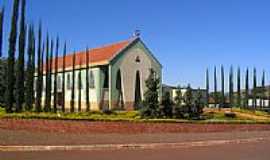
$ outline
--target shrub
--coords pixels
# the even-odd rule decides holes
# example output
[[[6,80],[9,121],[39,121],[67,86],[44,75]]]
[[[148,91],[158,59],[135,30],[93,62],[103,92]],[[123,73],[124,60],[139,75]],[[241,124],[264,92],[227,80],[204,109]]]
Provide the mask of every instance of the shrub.
[[[170,97],[170,93],[166,92],[168,93],[165,93],[165,95],[162,100],[162,108],[160,109],[161,113],[159,113],[163,116],[170,118],[172,118],[173,114],[173,109],[172,105],[173,107],[173,102],[172,102]]]
[[[145,81],[147,90],[146,91],[144,95],[145,98],[143,102],[143,107],[140,111],[142,117],[147,118],[156,118],[158,117],[160,112],[159,107],[159,102],[158,98],[159,96],[160,82],[160,78],[157,77],[155,71],[152,69],[150,69],[150,74],[147,80]]]
[[[232,112],[228,112],[228,111],[224,113],[224,116],[228,118],[236,118],[236,113]]]

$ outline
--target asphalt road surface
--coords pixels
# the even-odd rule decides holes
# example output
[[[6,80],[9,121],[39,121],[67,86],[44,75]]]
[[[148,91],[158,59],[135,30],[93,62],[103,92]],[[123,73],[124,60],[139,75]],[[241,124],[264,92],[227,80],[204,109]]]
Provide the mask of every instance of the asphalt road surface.
[[[270,160],[270,151],[269,153],[270,145],[270,141],[265,141],[263,142],[256,142],[241,144],[227,144],[214,146],[202,147],[183,148],[167,149],[158,149],[144,150],[140,149],[128,150],[117,150],[95,151],[62,151],[40,152],[0,152],[0,159],[3,160],[45,160],[49,159],[54,160],[89,160],[87,159],[96,160],[154,160],[162,160],[166,159],[171,160],[177,160],[181,159],[188,160],[193,160],[197,159],[204,160],[264,160]]]

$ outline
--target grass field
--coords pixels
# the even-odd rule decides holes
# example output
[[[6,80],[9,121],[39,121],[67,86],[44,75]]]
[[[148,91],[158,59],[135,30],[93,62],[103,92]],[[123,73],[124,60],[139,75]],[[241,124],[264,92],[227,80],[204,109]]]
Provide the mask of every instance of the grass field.
[[[40,113],[32,112],[14,113],[10,114],[6,113],[4,109],[0,107],[0,118],[5,119],[9,118],[12,119],[37,119],[60,120],[75,120],[98,121],[121,121],[144,122],[152,122],[185,123],[220,123],[253,124],[257,123],[264,124],[270,124],[270,114],[260,111],[252,112],[254,111],[245,110],[237,108],[233,108],[232,111],[236,116],[233,118],[227,117],[225,113],[232,110],[224,109],[220,110],[216,109],[205,109],[203,116],[203,120],[198,120],[176,119],[142,119],[137,111],[117,111],[109,113],[97,112],[70,113]]]

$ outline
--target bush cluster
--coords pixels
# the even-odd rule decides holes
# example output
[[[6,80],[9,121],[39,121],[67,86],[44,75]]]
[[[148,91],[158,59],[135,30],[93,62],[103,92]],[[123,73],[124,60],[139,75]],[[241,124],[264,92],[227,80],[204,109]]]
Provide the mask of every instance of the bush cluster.
[[[202,94],[199,88],[197,95],[193,95],[192,90],[190,86],[187,87],[187,92],[186,90],[185,96],[182,96],[180,87],[176,94],[177,94],[174,101],[171,100],[171,98],[170,93],[165,93],[162,99],[161,103],[159,103],[158,96],[159,98],[160,86],[160,78],[156,76],[154,69],[150,69],[150,74],[148,78],[145,83],[146,83],[147,90],[144,96],[143,106],[140,111],[142,119],[143,118],[178,118],[197,119],[201,119],[201,115],[203,112],[203,108],[205,104],[202,101]]]

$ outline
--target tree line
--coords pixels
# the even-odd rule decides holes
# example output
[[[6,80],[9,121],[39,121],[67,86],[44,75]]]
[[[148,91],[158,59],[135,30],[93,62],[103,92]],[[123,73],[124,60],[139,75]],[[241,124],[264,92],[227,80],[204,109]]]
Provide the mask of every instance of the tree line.
[[[46,37],[45,37],[42,31],[42,24],[39,22],[37,34],[33,24],[28,24],[26,21],[26,0],[14,0],[13,4],[11,20],[11,26],[8,41],[8,48],[7,57],[3,56],[4,24],[5,10],[3,7],[0,11],[0,90],[0,104],[5,108],[7,113],[27,111],[46,112],[58,112],[58,101],[61,101],[61,111],[66,112],[65,103],[65,76],[66,60],[67,46],[65,41],[63,48],[63,56],[62,69],[57,68],[59,63],[58,59],[60,47],[60,40],[58,36],[55,41],[47,32]],[[89,69],[89,56],[88,49],[86,49],[86,64],[87,62],[86,71],[86,110],[90,112],[89,91],[89,77],[88,73]],[[74,112],[75,82],[75,67],[76,55],[74,51],[73,57],[72,82],[72,91],[70,105],[71,103],[71,112]],[[58,97],[58,73],[62,73],[61,80],[62,97]],[[78,97],[79,106],[81,106],[81,89]],[[44,91],[45,93],[44,104],[42,99]],[[83,81],[80,77],[78,81]],[[83,82],[79,82],[80,85]]]
[[[225,92],[225,79],[224,66],[222,65],[220,69],[220,82],[218,85],[218,80],[217,69],[218,68],[214,67],[213,78],[213,92],[210,92],[209,75],[209,69],[206,70],[206,77],[207,103],[208,108],[209,106],[209,102],[211,103],[217,108],[231,107],[229,108],[235,107],[255,110],[264,107],[270,107],[270,103],[266,106],[265,101],[266,100],[270,101],[269,86],[268,89],[265,85],[265,71],[262,72],[261,82],[259,84],[257,81],[257,69],[253,67],[253,72],[247,68],[244,74],[244,79],[241,75],[241,70],[239,66],[235,74],[234,69],[231,65],[229,72],[228,83],[228,92]],[[220,83],[220,91],[218,91],[218,86]],[[252,79],[252,86],[249,84]],[[251,72],[253,77],[250,79]],[[257,103],[259,99],[259,104]],[[236,75],[236,78],[233,76]],[[212,103],[211,98],[213,100]]]

